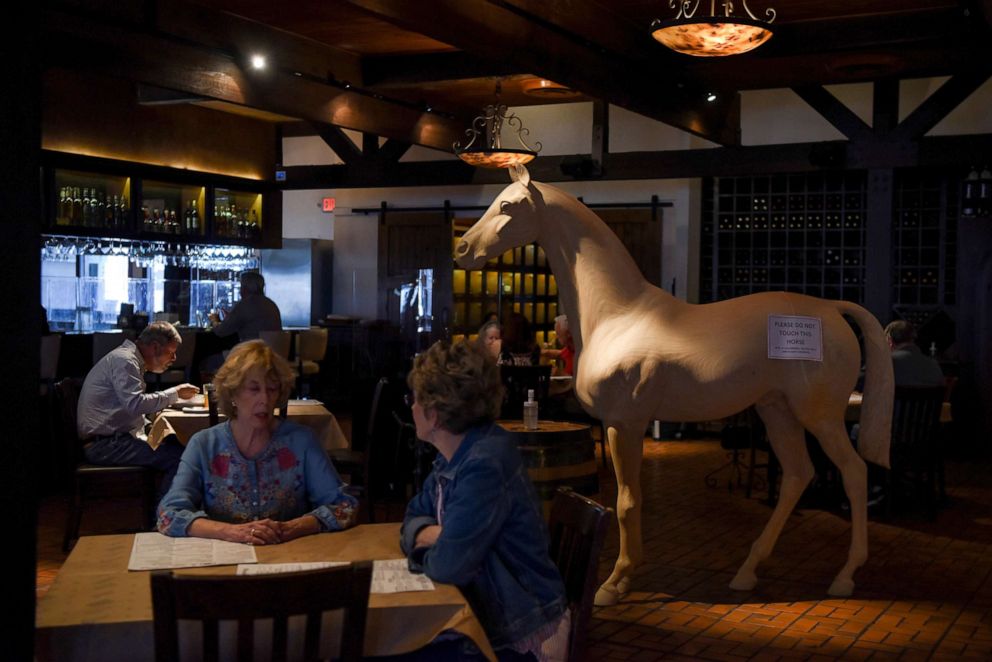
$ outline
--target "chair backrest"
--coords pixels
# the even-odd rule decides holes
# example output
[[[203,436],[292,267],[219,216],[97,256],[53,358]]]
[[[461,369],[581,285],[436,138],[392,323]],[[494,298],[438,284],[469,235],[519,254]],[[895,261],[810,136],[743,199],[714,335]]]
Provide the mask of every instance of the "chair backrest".
[[[328,333],[327,329],[319,328],[312,328],[298,332],[296,339],[296,355],[298,361],[320,361],[324,359],[326,352],[328,340]]]
[[[574,492],[570,488],[560,487],[554,497],[549,518],[550,556],[558,568],[565,585],[566,596],[571,612],[571,627],[568,660],[580,660],[584,646],[586,632],[596,588],[599,557],[602,550],[608,520],[612,518],[613,510]]]
[[[93,365],[100,361],[104,356],[121,345],[128,338],[120,333],[94,333],[92,337],[93,361]]]
[[[176,356],[176,360],[171,364],[171,369],[187,369],[192,365],[196,344],[196,339],[197,335],[195,331],[183,331],[179,333],[182,341],[177,349]]]
[[[291,338],[290,332],[286,331],[260,331],[259,338],[267,344],[277,354],[288,360],[290,352]]]
[[[63,469],[71,473],[82,460],[82,447],[79,440],[77,429],[77,413],[78,403],[84,379],[76,378],[64,378],[55,385],[54,389],[57,406],[58,424],[57,431],[61,444],[62,454],[67,464]]]
[[[300,659],[299,655],[287,655],[289,617],[300,615],[306,617],[302,660],[319,660],[322,618],[325,611],[343,610],[340,659],[347,661],[361,659],[366,626],[366,619],[373,563],[365,561],[349,565],[317,570],[283,574],[236,576],[177,575],[170,572],[155,572],[151,577],[156,656],[158,662],[178,660],[180,649],[178,620],[202,621],[203,660],[218,660],[220,655],[219,621],[237,621],[237,660],[254,660],[255,619],[272,619],[271,651],[262,659],[273,660]]]
[[[41,342],[40,353],[41,357],[40,372],[40,377],[42,381],[50,382],[55,379],[57,372],[62,336],[59,334],[52,334],[41,337]]]
[[[935,441],[939,426],[940,416],[946,390],[944,385],[923,387],[897,386],[895,390],[892,431],[892,451],[925,449]]]
[[[217,400],[216,389],[212,383],[208,383],[204,385],[204,393],[207,400],[208,415],[209,423],[211,427],[219,424],[219,404]]]

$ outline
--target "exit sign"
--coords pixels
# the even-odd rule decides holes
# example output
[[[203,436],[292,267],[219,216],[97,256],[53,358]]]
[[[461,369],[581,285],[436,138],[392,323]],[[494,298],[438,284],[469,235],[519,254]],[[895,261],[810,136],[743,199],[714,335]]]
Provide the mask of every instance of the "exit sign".
[[[336,206],[336,199],[332,197],[323,197],[322,200],[322,212],[333,212]]]

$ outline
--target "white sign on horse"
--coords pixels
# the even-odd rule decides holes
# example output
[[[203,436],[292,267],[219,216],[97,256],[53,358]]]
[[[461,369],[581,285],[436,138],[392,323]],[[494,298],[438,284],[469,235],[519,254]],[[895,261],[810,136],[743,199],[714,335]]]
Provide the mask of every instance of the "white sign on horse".
[[[816,317],[798,316],[788,316],[768,315],[768,359],[793,359],[819,361],[823,361],[821,319]]]

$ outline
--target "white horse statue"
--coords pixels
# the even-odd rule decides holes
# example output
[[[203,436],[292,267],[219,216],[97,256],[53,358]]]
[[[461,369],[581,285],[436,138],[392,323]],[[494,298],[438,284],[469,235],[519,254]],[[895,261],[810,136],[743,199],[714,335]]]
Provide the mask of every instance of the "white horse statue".
[[[811,431],[840,472],[851,506],[852,538],[847,561],[828,589],[831,596],[851,596],[855,571],[867,560],[866,466],[847,436],[843,417],[861,365],[859,343],[843,314],[852,317],[861,329],[866,350],[866,375],[858,450],[865,459],[888,468],[894,377],[889,352],[879,321],[857,304],[788,293],[761,293],[704,305],[687,304],[647,282],[617,236],[591,211],[568,193],[547,184],[531,182],[526,169],[511,171],[512,182],[456,246],[455,257],[461,268],[476,269],[508,249],[536,241],[544,250],[557,281],[561,302],[568,315],[577,353],[575,394],[585,410],[605,424],[618,484],[617,510],[620,527],[620,552],[612,573],[596,594],[596,605],[613,604],[629,591],[632,573],[642,561],[641,490],[639,478],[644,431],[651,420],[698,421],[724,418],[754,405],[767,430],[769,441],[783,469],[780,497],[772,515],[729,587],[750,591],[757,582],[756,567],[769,556],[788,517],[815,472],[805,447],[804,429]],[[822,335],[822,360],[769,359],[770,316],[817,318]]]

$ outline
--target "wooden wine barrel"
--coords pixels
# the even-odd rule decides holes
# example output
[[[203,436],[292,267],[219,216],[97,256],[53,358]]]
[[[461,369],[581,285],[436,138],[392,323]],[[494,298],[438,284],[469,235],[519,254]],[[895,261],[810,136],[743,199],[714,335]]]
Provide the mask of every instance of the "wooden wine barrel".
[[[514,438],[543,507],[545,518],[549,516],[551,503],[559,486],[567,486],[580,494],[596,499],[599,491],[598,469],[590,426],[586,424],[541,420],[536,430],[527,430],[521,421],[503,420],[497,422]]]

